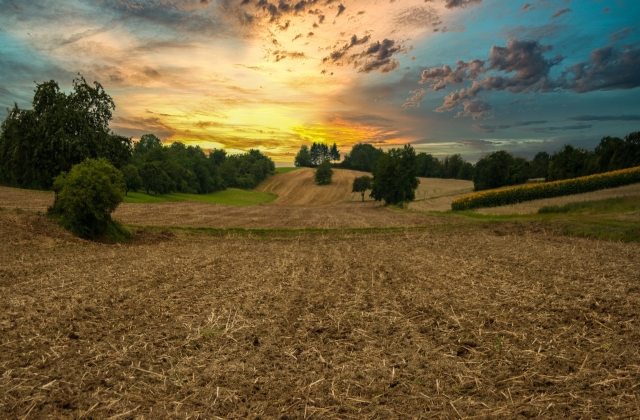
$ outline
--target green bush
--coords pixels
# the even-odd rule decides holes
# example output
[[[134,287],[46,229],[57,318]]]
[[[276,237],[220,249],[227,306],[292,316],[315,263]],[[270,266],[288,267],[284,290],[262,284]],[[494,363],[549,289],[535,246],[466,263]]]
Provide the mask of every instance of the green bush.
[[[88,159],[83,162],[72,167],[68,174],[62,173],[54,179],[54,188],[56,192],[56,199],[54,205],[50,210],[50,214],[58,217],[61,225],[80,237],[88,239],[108,239],[117,241],[129,237],[128,231],[119,224],[111,219],[111,214],[123,200],[125,185],[122,173],[113,166],[105,159]]]
[[[526,201],[590,192],[608,188],[613,188],[640,182],[640,167],[636,167],[617,171],[571,179],[546,183],[530,184],[505,189],[485,191],[464,196],[452,201],[452,210],[464,210],[483,207],[492,207],[519,203]]]
[[[316,184],[319,185],[327,185],[331,184],[332,180],[333,171],[331,168],[331,164],[329,160],[324,160],[317,168],[314,175]]]

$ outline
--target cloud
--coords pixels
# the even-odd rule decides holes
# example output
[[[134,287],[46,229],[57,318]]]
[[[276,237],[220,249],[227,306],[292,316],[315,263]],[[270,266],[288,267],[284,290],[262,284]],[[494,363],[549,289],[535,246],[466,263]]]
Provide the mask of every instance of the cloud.
[[[399,66],[399,62],[391,57],[394,54],[403,50],[403,47],[395,45],[395,41],[387,39],[385,39],[381,42],[379,41],[370,45],[370,46],[358,56],[364,60],[364,62],[358,60],[354,62],[355,66],[359,67],[358,72],[364,73],[368,73],[375,70],[378,70],[382,73],[390,72]]]
[[[584,93],[599,90],[632,89],[640,86],[640,45],[640,44],[627,46],[622,50],[618,50],[611,46],[604,47],[592,51],[590,61],[578,63],[568,68],[563,76],[563,88],[579,93]],[[570,80],[565,80],[569,73],[573,76]]]
[[[420,102],[423,98],[427,91],[421,88],[419,89],[413,90],[408,93],[413,94],[413,96],[411,97],[406,99],[407,103],[406,101],[402,106],[402,108],[416,107],[420,107]]]
[[[584,115],[568,118],[569,120],[578,121],[583,121],[581,122],[588,121],[640,121],[640,115],[630,115],[606,116]]]
[[[464,102],[463,111],[459,111],[455,117],[456,118],[471,116],[473,120],[478,120],[483,118],[492,109],[491,105],[482,101],[477,100],[473,101],[468,101]]]
[[[473,130],[484,133],[492,133],[498,130],[502,130],[507,129],[512,127],[509,125],[475,125],[475,124],[471,126]]]
[[[457,8],[462,8],[470,6],[477,4],[481,4],[482,0],[445,0],[445,7],[450,9]],[[425,2],[432,2],[436,0],[434,0],[425,0]]]
[[[525,3],[520,10],[521,12],[530,11],[532,10],[532,5],[529,3]]]
[[[615,33],[610,36],[610,40],[613,42],[625,39],[632,35],[634,31],[635,32],[636,28],[627,27]]]
[[[549,121],[543,120],[534,120],[530,121],[519,121],[515,123],[515,126],[524,126],[535,125],[544,124],[548,122]]]
[[[394,18],[394,23],[401,27],[413,27],[417,28],[430,27],[434,27],[442,23],[442,22],[436,10],[431,7],[421,7],[417,6],[415,7],[407,8],[397,13]]]
[[[640,45],[629,45],[620,50],[610,46],[593,50],[589,62],[581,62],[566,68],[558,78],[549,77],[551,69],[562,62],[563,57],[559,55],[549,58],[544,55],[552,51],[551,45],[544,45],[536,41],[526,41],[510,40],[505,47],[493,46],[489,57],[485,60],[458,61],[454,69],[447,65],[425,69],[421,75],[420,84],[428,84],[432,90],[437,91],[444,89],[449,85],[459,85],[471,81],[470,86],[452,92],[445,96],[443,104],[435,112],[446,112],[475,100],[481,92],[504,91],[512,93],[525,93],[559,91],[563,90],[578,93],[583,93],[599,90],[630,89],[640,87],[640,74],[637,70],[640,66]],[[469,115],[465,110],[456,116]]]
[[[537,133],[546,133],[558,131],[579,130],[588,129],[592,128],[592,124],[573,124],[575,125],[561,126],[550,127],[534,128],[528,129],[529,131]]]
[[[354,34],[349,43],[344,44],[341,48],[335,50],[322,60],[324,64],[353,64],[358,70],[358,72],[367,73],[378,70],[382,73],[390,72],[399,67],[399,63],[396,59],[392,58],[394,54],[405,51],[404,47],[397,45],[394,40],[384,39],[382,42],[378,41],[372,43],[364,50],[359,53],[346,55],[353,47],[369,42],[370,36],[368,35],[360,39]]]
[[[551,17],[551,19],[557,18],[558,17],[564,14],[568,13],[572,11],[572,9],[568,8],[563,8],[565,9],[560,9],[555,12]]]
[[[346,9],[346,8],[343,4],[339,4],[338,7],[338,12],[336,16],[337,17],[341,15]]]

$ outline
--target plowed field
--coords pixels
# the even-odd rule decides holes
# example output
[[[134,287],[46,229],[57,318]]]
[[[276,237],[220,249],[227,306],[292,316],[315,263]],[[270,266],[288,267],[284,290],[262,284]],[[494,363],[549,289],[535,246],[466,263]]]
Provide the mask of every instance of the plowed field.
[[[137,232],[132,244],[106,245],[81,241],[60,230],[50,219],[38,214],[3,209],[0,216],[0,418],[7,419],[216,419],[268,419],[573,418],[636,418],[640,415],[638,393],[640,384],[639,245],[570,238],[509,224],[461,228],[368,233],[329,232],[253,238],[247,235],[227,234],[220,236],[151,230]]]

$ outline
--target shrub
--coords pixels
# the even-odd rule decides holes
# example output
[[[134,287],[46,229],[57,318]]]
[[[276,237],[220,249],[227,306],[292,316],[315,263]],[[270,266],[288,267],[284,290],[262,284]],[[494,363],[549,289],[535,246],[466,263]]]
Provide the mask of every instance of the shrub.
[[[58,217],[61,225],[78,236],[89,239],[107,239],[118,240],[128,237],[129,233],[120,225],[111,219],[111,214],[123,200],[125,185],[122,173],[113,166],[105,159],[88,159],[83,162],[72,167],[68,174],[62,173],[54,179],[54,188],[56,192],[56,199],[54,205],[50,210],[50,214]]]
[[[609,188],[613,188],[640,182],[640,167],[636,167],[617,171],[571,179],[546,183],[530,184],[504,189],[487,191],[466,195],[457,199],[452,202],[452,210],[463,210],[484,207],[490,207],[514,204],[521,202],[589,192]]]
[[[317,185],[327,185],[331,184],[333,172],[331,168],[331,164],[328,160],[324,160],[317,168],[315,172],[315,181]]]

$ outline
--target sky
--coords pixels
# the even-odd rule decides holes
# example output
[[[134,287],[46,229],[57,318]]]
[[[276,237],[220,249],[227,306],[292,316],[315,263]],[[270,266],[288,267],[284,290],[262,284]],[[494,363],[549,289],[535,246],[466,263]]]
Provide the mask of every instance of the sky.
[[[592,150],[605,135],[622,137],[640,128],[640,0],[634,0],[77,0],[0,0],[0,120],[5,120],[8,107],[30,108],[35,84],[54,79],[68,92],[74,77],[81,73],[89,82],[98,81],[117,104],[110,127],[116,133],[136,139],[151,132],[167,143],[178,141],[207,149],[222,148],[233,154],[259,149],[281,166],[290,165],[301,145],[315,142],[336,143],[344,155],[356,143],[367,143],[386,149],[409,143],[418,151],[441,157],[457,153],[472,162],[493,151],[506,150],[531,159],[538,151],[554,152],[567,143]]]

